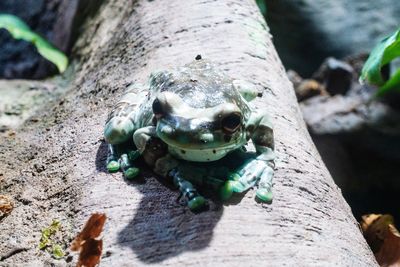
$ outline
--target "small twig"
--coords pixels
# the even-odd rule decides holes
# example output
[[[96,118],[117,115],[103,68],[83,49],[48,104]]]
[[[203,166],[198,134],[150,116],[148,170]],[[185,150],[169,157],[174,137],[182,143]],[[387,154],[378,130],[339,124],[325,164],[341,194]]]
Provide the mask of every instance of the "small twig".
[[[29,250],[29,248],[23,247],[21,248],[15,248],[10,251],[7,253],[1,256],[0,257],[0,262],[5,260],[19,253],[24,252]]]

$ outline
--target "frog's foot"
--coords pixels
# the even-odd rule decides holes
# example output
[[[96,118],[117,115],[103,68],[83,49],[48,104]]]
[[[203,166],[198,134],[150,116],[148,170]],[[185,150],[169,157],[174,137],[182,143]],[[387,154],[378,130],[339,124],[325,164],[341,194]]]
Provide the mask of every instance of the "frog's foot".
[[[174,184],[178,187],[181,194],[186,199],[189,209],[193,211],[198,211],[205,207],[206,203],[206,202],[205,198],[198,193],[198,192],[190,182],[181,177],[180,172],[175,169],[170,172],[170,177],[172,175]]]
[[[235,80],[231,83],[233,83],[233,85],[239,92],[246,101],[252,101],[254,98],[263,96],[262,95],[262,90],[259,90],[254,84],[244,80]]]
[[[118,159],[116,158],[108,158],[107,160],[107,164],[106,169],[107,167],[108,172],[112,173],[116,172],[120,170],[120,164]]]
[[[257,189],[256,195],[258,199],[263,202],[268,202],[272,201],[272,181],[273,171],[271,167],[265,161],[256,159],[252,159],[244,165],[237,170],[236,172],[229,175],[229,180],[228,182],[232,188],[233,192],[241,193],[249,189],[254,186],[260,181],[258,191]]]
[[[233,188],[231,182],[226,180],[226,176],[222,179],[218,178],[218,177],[206,175],[203,179],[201,184],[206,188],[213,190],[213,191],[218,193],[220,200],[225,201],[231,198],[233,194]],[[196,182],[195,180],[192,182]]]
[[[107,164],[106,167],[108,171],[108,172],[113,173],[119,171],[120,167],[119,158],[118,158],[116,150],[117,150],[115,145],[108,144]]]
[[[256,192],[256,198],[262,202],[268,203],[272,202],[273,197],[272,188],[272,182],[274,170],[271,167],[267,165],[262,174],[259,181],[258,188]]]
[[[227,180],[221,188],[220,187],[219,194],[220,198],[222,201],[226,201],[226,200],[230,199],[233,194],[233,186],[230,180],[228,182]]]
[[[139,152],[135,151],[130,152],[127,154],[125,153],[118,157],[115,152],[115,150],[110,144],[109,149],[109,154],[107,158],[107,170],[112,173],[112,172],[116,172],[120,170],[122,170],[123,173],[125,178],[129,180],[135,178],[139,173],[139,169],[133,166],[132,163],[139,155]]]

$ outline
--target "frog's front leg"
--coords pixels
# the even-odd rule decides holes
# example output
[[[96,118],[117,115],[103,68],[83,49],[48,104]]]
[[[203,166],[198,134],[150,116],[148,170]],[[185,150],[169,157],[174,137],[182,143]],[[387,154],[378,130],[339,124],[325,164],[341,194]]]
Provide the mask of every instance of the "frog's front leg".
[[[156,126],[147,126],[136,130],[133,136],[133,140],[139,152],[148,166],[154,167],[157,160],[165,156],[168,152],[168,147],[162,140],[157,137],[156,132]]]
[[[257,88],[254,84],[244,80],[233,80],[232,85],[233,83],[234,88],[236,88],[245,100],[249,102],[256,98],[257,97],[261,97],[262,95],[262,91]]]
[[[231,183],[234,192],[242,192],[252,187],[258,183],[259,187],[256,193],[258,199],[264,202],[268,202],[272,201],[272,183],[274,163],[275,154],[274,153],[274,145],[272,125],[266,112],[260,112],[252,115],[246,127],[256,149],[257,156],[244,164],[232,177],[237,177],[232,179]]]
[[[134,178],[138,173],[138,169],[132,166],[131,161],[138,156],[137,155],[134,150],[134,146],[132,142],[132,136],[137,127],[138,127],[137,122],[138,107],[146,96],[146,90],[141,84],[135,84],[130,86],[122,98],[114,107],[110,113],[107,120],[104,131],[104,135],[105,139],[108,144],[107,168],[109,172],[115,172],[122,169],[126,178]]]

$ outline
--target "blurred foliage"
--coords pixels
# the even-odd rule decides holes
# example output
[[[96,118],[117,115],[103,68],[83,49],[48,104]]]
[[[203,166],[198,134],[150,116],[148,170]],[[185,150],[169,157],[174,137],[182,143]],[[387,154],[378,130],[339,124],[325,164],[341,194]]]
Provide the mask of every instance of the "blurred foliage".
[[[45,58],[51,62],[56,65],[60,73],[64,72],[68,64],[68,59],[65,54],[60,51],[39,35],[31,30],[27,24],[17,17],[13,15],[5,14],[0,14],[0,29],[3,28],[7,30],[11,34],[13,38],[17,39],[21,39],[30,42],[35,45],[39,53]]]
[[[51,254],[55,259],[60,259],[64,257],[65,253],[61,245],[57,243],[57,238],[55,237],[58,233],[60,236],[61,222],[57,220],[53,220],[50,226],[47,227],[42,229],[41,234],[41,238],[39,244],[39,249],[41,250],[45,250]]]
[[[382,95],[389,91],[396,90],[400,90],[400,69],[396,70],[393,75],[386,80],[382,75],[382,68],[396,58],[400,56],[400,29],[395,32],[395,33],[388,37],[384,39],[379,43],[376,46],[371,52],[368,59],[364,65],[362,71],[360,81],[366,81],[367,83],[379,86],[379,91],[378,89],[377,95]]]
[[[41,238],[39,245],[39,249],[43,249],[50,245],[50,239],[52,235],[53,235],[59,230],[61,225],[60,221],[56,220],[54,220],[49,227],[42,229],[42,233]]]
[[[264,0],[256,0],[256,2],[260,10],[264,17],[266,16],[267,12],[267,8],[266,1]]]

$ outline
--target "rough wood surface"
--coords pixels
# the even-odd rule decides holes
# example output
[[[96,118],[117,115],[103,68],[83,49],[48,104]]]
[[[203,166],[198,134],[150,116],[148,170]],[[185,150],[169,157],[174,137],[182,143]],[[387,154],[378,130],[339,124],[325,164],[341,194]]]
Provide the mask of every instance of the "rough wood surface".
[[[50,108],[43,112],[43,119],[36,123],[28,123],[14,136],[3,137],[1,141],[0,170],[2,181],[2,192],[12,195],[16,201],[16,209],[0,222],[0,257],[18,251],[0,262],[6,266],[30,262],[31,266],[53,262],[46,253],[36,251],[40,230],[56,217],[71,223],[75,234],[92,212],[105,212],[108,218],[104,232],[104,252],[101,266],[141,266],[151,264],[166,266],[322,266],[375,266],[376,262],[360,232],[349,207],[325,167],[309,136],[300,113],[291,84],[273,47],[267,26],[252,0],[228,0],[220,1],[204,0],[132,1],[116,0],[105,3],[94,18],[85,25],[85,32],[75,47],[75,54],[81,63],[76,71],[76,76],[62,98]],[[275,198],[272,204],[258,204],[254,201],[255,191],[248,191],[243,198],[221,206],[212,204],[211,211],[195,214],[177,203],[178,193],[163,185],[149,173],[145,173],[144,183],[126,183],[120,173],[111,175],[105,172],[106,147],[102,139],[102,132],[107,113],[128,84],[137,81],[144,82],[152,70],[163,69],[190,62],[198,54],[215,62],[219,67],[234,78],[245,79],[264,88],[264,95],[256,105],[267,107],[273,119],[278,156],[274,187]]]

